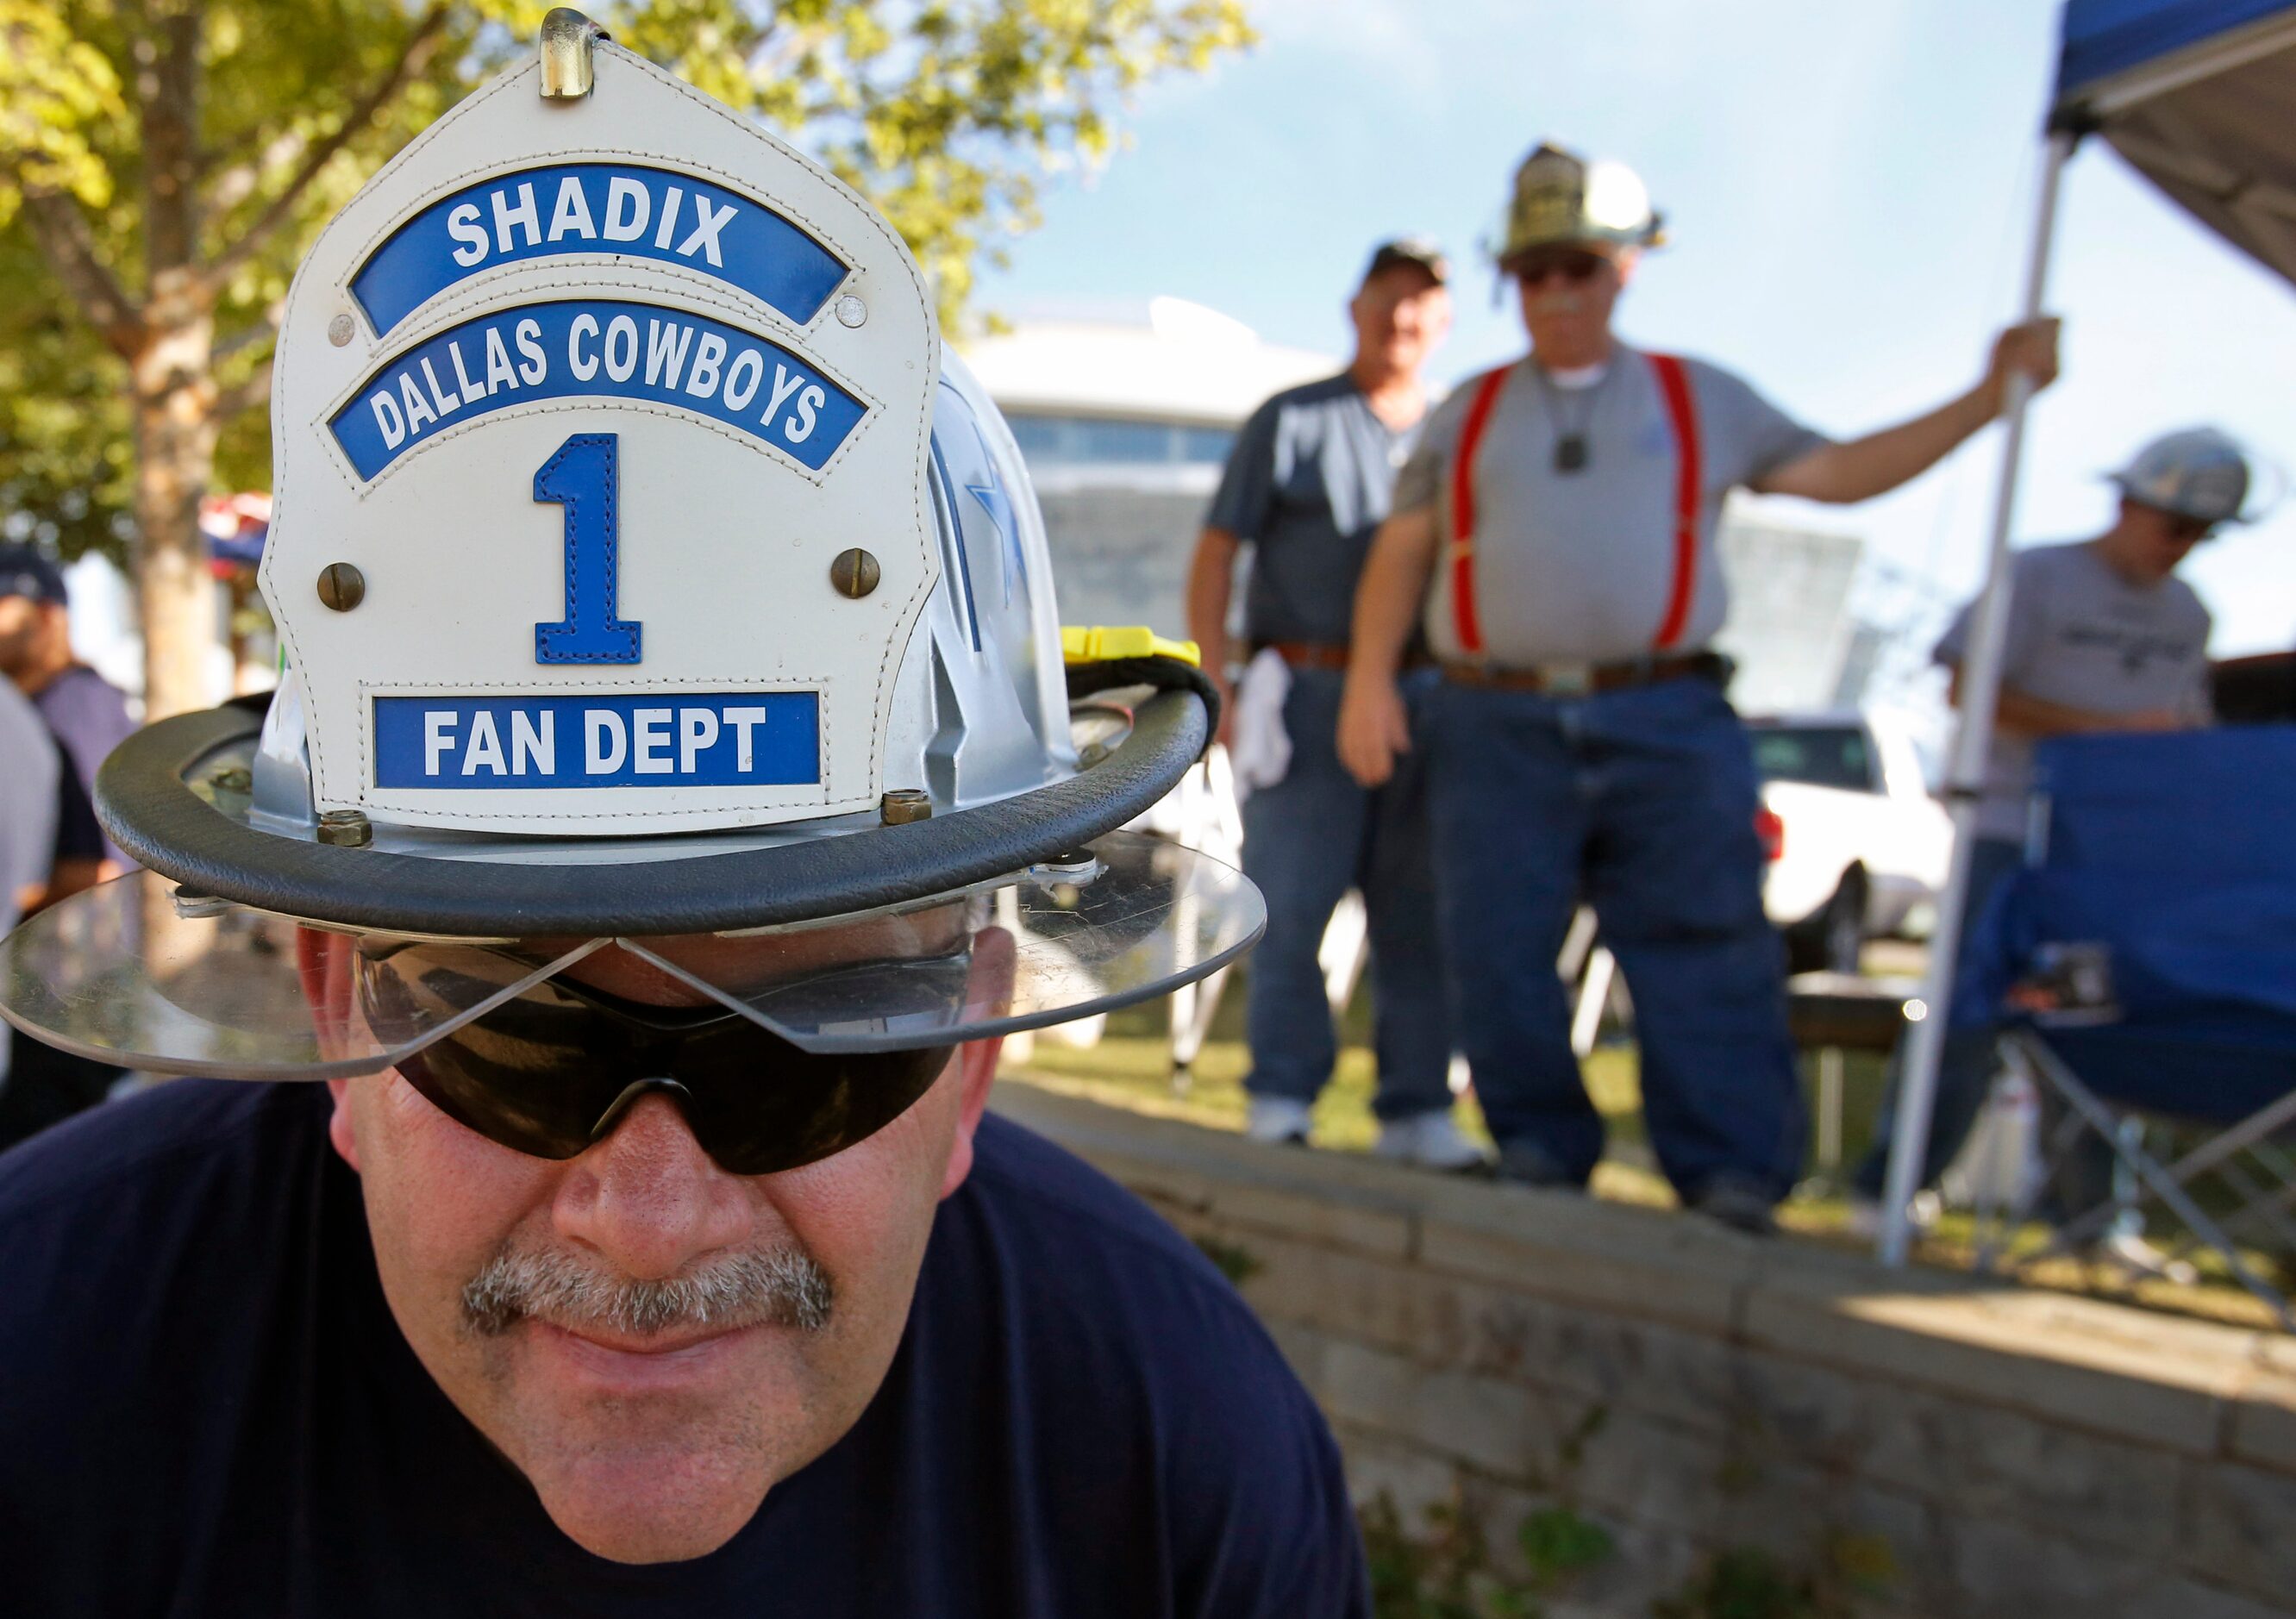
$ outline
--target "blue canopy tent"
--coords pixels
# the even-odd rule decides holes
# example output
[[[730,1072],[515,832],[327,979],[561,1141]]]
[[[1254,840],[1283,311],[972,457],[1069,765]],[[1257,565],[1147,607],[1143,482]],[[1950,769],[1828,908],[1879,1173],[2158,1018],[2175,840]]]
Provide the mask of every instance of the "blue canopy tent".
[[[2057,78],[2046,127],[2047,150],[2022,306],[2025,319],[2041,313],[2063,164],[2084,136],[2096,135],[2202,224],[2278,274],[2296,280],[2296,0],[2065,0]],[[2007,436],[1993,511],[1988,569],[1961,675],[1961,714],[1947,782],[1956,846],[1936,923],[1922,1005],[1940,1010],[1948,1005],[1968,882],[1973,818],[1997,694],[2009,599],[2008,552],[2029,396],[2021,380],[2013,384],[2007,409]],[[1902,1263],[1911,1237],[1906,1214],[1924,1155],[1948,1018],[1931,1015],[1912,1024],[1897,1106],[1880,1251],[1886,1263]]]

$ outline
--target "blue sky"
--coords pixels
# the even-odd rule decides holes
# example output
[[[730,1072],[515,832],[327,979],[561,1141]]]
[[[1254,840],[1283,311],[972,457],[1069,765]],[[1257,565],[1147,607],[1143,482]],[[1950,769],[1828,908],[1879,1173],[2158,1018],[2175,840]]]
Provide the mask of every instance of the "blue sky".
[[[1621,311],[1629,339],[1727,363],[1812,424],[1845,435],[1926,408],[1973,380],[1989,332],[2012,312],[2023,273],[2038,168],[2038,127],[2054,55],[2055,0],[1742,0],[1727,6],[1683,0],[1252,0],[1263,44],[1200,78],[1151,86],[1126,120],[1133,143],[1098,175],[1058,176],[1046,188],[1044,228],[1012,245],[1012,268],[983,277],[982,306],[1022,315],[1033,306],[1178,294],[1236,315],[1275,341],[1340,352],[1347,340],[1341,308],[1373,241],[1407,229],[1438,235],[1457,261],[1458,322],[1432,370],[1447,381],[1521,350],[1520,330],[1474,248],[1495,225],[1513,165],[1543,135],[1634,163],[1667,215],[1674,245],[1647,260]],[[2036,409],[2021,508],[2021,537],[2081,537],[2103,526],[2111,499],[2095,478],[2154,431],[2218,421],[2282,468],[2296,468],[2289,380],[2296,375],[2296,295],[2161,201],[2100,144],[2080,151],[2068,174],[2049,301],[2068,321],[2065,379]],[[1860,507],[1796,512],[1797,520],[1865,536],[1876,554],[1960,594],[1978,580],[1997,458],[1994,433],[1906,490]],[[2218,654],[2296,643],[2296,501],[2206,549],[2187,571],[2216,614]]]

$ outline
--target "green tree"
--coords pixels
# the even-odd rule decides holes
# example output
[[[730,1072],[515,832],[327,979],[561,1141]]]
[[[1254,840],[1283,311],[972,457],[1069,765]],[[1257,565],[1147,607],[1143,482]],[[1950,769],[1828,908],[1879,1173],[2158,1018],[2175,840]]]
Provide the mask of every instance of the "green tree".
[[[267,488],[269,356],[285,290],[305,244],[374,168],[471,88],[530,48],[545,7],[516,0],[0,0],[0,518],[73,555],[94,548],[127,560],[142,601],[150,712],[162,715],[201,703],[215,612],[196,527],[198,501],[215,486]],[[788,134],[884,210],[920,258],[951,321],[964,305],[981,252],[1035,223],[1036,185],[1046,168],[1101,160],[1111,147],[1110,107],[1151,75],[1203,68],[1216,53],[1250,43],[1240,0],[627,0],[597,13],[616,40]]]

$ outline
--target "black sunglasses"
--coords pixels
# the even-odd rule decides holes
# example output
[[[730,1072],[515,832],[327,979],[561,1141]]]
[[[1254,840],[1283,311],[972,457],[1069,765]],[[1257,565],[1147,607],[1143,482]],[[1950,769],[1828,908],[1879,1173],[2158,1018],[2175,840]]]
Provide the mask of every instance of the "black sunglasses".
[[[912,1106],[946,1069],[954,1045],[878,1052],[809,1052],[732,1010],[674,1009],[635,1002],[555,977],[538,984],[395,1062],[396,1070],[419,1093],[459,1124],[512,1150],[555,1161],[571,1158],[610,1134],[625,1114],[646,1095],[662,1093],[678,1105],[701,1149],[727,1173],[751,1176],[796,1168],[829,1157],[874,1133]],[[425,1002],[470,1003],[470,976],[412,947],[357,960],[360,1008],[378,1036],[390,1044],[414,1037],[438,1020]]]
[[[1591,280],[1608,261],[1600,255],[1582,249],[1565,249],[1527,252],[1511,262],[1508,272],[1525,286],[1535,286],[1557,274],[1576,284]]]

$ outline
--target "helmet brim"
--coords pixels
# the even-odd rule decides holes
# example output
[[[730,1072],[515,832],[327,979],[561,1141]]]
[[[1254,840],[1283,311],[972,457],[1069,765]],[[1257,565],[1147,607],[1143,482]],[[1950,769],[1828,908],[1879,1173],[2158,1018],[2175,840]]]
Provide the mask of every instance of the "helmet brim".
[[[94,793],[99,818],[130,857],[193,892],[259,911],[349,928],[466,937],[695,934],[803,921],[873,910],[967,887],[1070,853],[1139,816],[1176,785],[1208,744],[1210,721],[1204,701],[1190,691],[1165,691],[1141,702],[1127,737],[1089,770],[1039,789],[908,824],[868,827],[726,853],[720,845],[691,855],[564,863],[471,857],[447,843],[436,854],[331,845],[255,825],[243,801],[213,789],[217,775],[250,761],[261,715],[232,705],[161,721],[128,738],[101,767]]]

